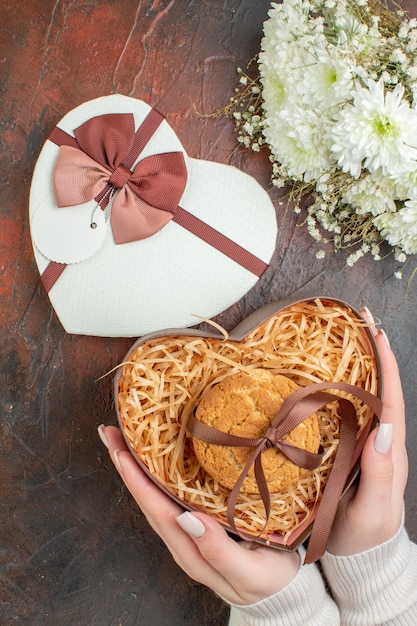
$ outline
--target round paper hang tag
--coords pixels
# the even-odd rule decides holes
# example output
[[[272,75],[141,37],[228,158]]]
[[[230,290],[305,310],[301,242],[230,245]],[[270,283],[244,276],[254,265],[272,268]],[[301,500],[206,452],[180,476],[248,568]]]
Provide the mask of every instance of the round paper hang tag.
[[[40,253],[50,260],[60,263],[71,264],[82,262],[94,255],[101,247],[105,238],[107,227],[105,212],[93,201],[83,204],[69,207],[43,206],[36,211],[33,217],[31,228],[34,242]]]

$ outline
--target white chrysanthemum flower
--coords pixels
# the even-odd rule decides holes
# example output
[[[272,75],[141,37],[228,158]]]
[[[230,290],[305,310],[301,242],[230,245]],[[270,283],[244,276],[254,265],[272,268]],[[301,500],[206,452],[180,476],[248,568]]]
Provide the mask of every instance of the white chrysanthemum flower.
[[[325,116],[310,109],[305,109],[301,107],[295,107],[291,110],[284,110],[272,117],[268,118],[263,133],[267,142],[270,146],[273,154],[278,162],[284,163],[290,175],[298,177],[302,175],[306,182],[318,178],[335,164],[335,160],[326,143],[323,139],[326,126],[330,123]]]
[[[257,152],[266,143],[271,150],[272,184],[279,188],[289,183],[293,185],[295,212],[299,212],[303,190],[313,191],[316,199],[308,209],[307,230],[317,242],[325,242],[322,233],[329,232],[336,248],[354,244],[353,252],[346,258],[349,266],[366,254],[379,261],[383,254],[380,247],[384,239],[393,246],[396,260],[417,252],[417,20],[382,27],[377,4],[369,5],[367,0],[282,0],[272,4],[264,30],[259,59],[260,83],[251,84],[247,78],[240,79],[242,87],[251,88],[254,95],[262,92],[263,111],[261,116],[251,100],[246,110],[236,112],[235,119],[239,142]],[[361,221],[360,216],[366,216],[366,230],[362,233],[355,228]],[[322,258],[325,251],[319,250],[316,258]]]
[[[391,246],[401,248],[406,255],[417,254],[417,199],[410,199],[405,202],[404,207],[399,210],[395,213],[386,213],[378,216],[374,219],[374,223],[381,233]]]
[[[342,197],[343,201],[355,208],[357,214],[362,215],[369,213],[375,216],[385,212],[396,212],[395,195],[395,184],[382,174],[379,170],[375,173],[366,175],[357,182],[349,187]]]
[[[356,84],[353,104],[349,104],[337,115],[337,121],[331,130],[333,141],[332,150],[338,158],[338,165],[345,172],[349,172],[354,178],[358,178],[363,167],[374,173],[379,167],[386,176],[412,170],[417,168],[417,113],[403,98],[404,88],[398,84],[393,91],[384,94],[384,84],[381,78],[378,82],[370,81],[367,89]]]
[[[263,106],[266,116],[272,115],[294,98],[295,86],[302,78],[302,72],[299,68],[304,68],[307,62],[307,57],[305,49],[301,45],[295,44],[291,46],[285,43],[278,48],[269,50],[265,42],[264,51],[260,53],[259,66],[261,81],[263,88],[262,94],[264,103]]]
[[[399,175],[390,177],[390,181],[394,186],[395,191],[393,192],[398,200],[403,201],[411,197],[417,198],[417,168],[412,171],[403,173]]]
[[[288,103],[294,104],[298,103],[300,97],[298,87],[302,83],[305,70],[312,62],[310,50],[314,43],[309,35],[289,43],[286,41],[277,43],[265,36],[261,43],[261,52],[259,56],[259,67],[264,105],[263,105],[266,116],[273,114]]]
[[[303,68],[302,77],[298,84],[298,91],[302,98],[303,103],[309,106],[319,108],[323,110],[339,105],[340,103],[350,99],[353,85],[353,75],[355,64],[354,59],[350,57],[339,55],[336,46],[327,46],[327,48],[315,49],[310,52],[310,63]]]
[[[301,36],[307,32],[308,28],[308,20],[310,5],[303,0],[291,0],[291,2],[284,0],[281,4],[273,3],[272,7],[268,13],[269,18],[264,24],[264,32],[265,36],[273,46],[285,41],[289,42]]]

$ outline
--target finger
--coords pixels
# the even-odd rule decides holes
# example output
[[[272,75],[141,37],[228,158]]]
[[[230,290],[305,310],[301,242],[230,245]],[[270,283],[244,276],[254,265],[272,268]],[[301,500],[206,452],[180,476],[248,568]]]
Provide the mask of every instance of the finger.
[[[229,601],[241,604],[250,603],[277,591],[288,583],[296,574],[299,568],[299,558],[297,553],[286,553],[261,547],[254,550],[247,550],[245,542],[238,543],[231,539],[217,521],[203,513],[185,513],[195,521],[190,527],[184,528],[177,519],[184,519],[183,509],[162,492],[144,473],[128,451],[120,431],[113,427],[102,427],[99,432],[113,459],[126,485],[145,515],[152,528],[156,531],[166,544],[177,564],[193,579],[209,587]],[[201,532],[195,532],[195,523]]]
[[[383,408],[380,422],[394,423],[394,441],[399,444],[403,444],[405,440],[405,411],[402,387],[400,377],[399,370],[395,356],[390,347],[385,333],[378,331],[375,338],[381,358],[383,377]]]
[[[386,497],[389,496],[395,474],[396,480],[396,487],[401,498],[407,470],[405,443],[405,411],[403,394],[398,365],[394,354],[391,349],[387,336],[383,331],[379,330],[374,334],[381,360],[383,385],[382,399],[383,403],[380,419],[380,427],[370,435],[362,454],[362,465],[363,479],[361,483],[362,491],[368,488],[372,489],[379,485],[380,490],[387,490]],[[392,428],[392,450],[386,438],[391,432]],[[380,497],[376,493],[376,498]]]
[[[145,516],[152,529],[160,536],[167,546],[177,564],[193,579],[208,586],[225,597],[230,595],[231,587],[223,577],[201,554],[193,539],[178,524],[176,519],[185,510],[168,497],[141,469],[128,450],[120,430],[114,427],[100,427],[99,432],[104,444],[108,447],[110,455],[126,486]],[[228,538],[223,529],[219,526],[221,533]]]
[[[183,509],[166,495],[162,491],[143,471],[127,449],[122,437],[116,432],[116,429],[112,432],[109,427],[104,430],[109,444],[109,452],[116,468],[129,491],[147,518],[153,529],[161,535],[160,526],[163,526],[162,522],[166,517],[175,519],[175,516],[180,514]]]
[[[355,509],[363,512],[371,510],[374,522],[377,526],[381,520],[389,538],[400,524],[403,506],[403,499],[408,470],[407,457],[405,445],[405,413],[403,395],[398,366],[386,335],[383,331],[378,330],[375,335],[375,339],[381,359],[383,378],[383,407],[380,419],[380,426],[370,434],[362,453],[361,466],[362,473],[354,504]],[[380,533],[382,529],[375,528],[375,532]]]
[[[115,449],[122,450],[128,450],[127,445],[121,432],[119,428],[112,426],[107,426],[101,425],[98,429],[98,433],[104,445],[108,448],[110,452]]]
[[[376,329],[375,322],[373,316],[368,307],[364,307],[361,311],[362,316],[369,324],[377,345],[381,360],[383,379],[383,409],[380,421],[394,424],[394,451],[400,446],[405,446],[405,411],[402,387],[400,377],[398,366],[395,356],[391,349],[388,337],[383,329]]]
[[[153,529],[162,537],[165,519],[175,520],[176,516],[182,513],[183,509],[166,495],[144,472],[139,466],[128,450],[120,430],[114,427],[100,427],[99,432],[101,437],[103,435],[111,457],[127,488],[147,518]],[[178,530],[175,523],[172,528]]]
[[[388,340],[385,333],[378,332],[376,339],[381,357],[383,369],[383,406],[380,424],[392,423],[393,427],[393,436],[391,457],[393,465],[393,475],[392,498],[393,506],[397,516],[399,511],[402,515],[404,493],[408,475],[408,462],[406,444],[406,426],[405,407],[399,369],[395,356],[390,348]]]
[[[376,505],[379,510],[386,507],[387,502],[391,502],[394,472],[392,458],[392,449],[389,440],[389,433],[385,440],[385,448],[378,448],[378,433],[379,426],[369,436],[362,452],[361,465],[361,473],[360,482],[356,494],[356,501],[363,500],[366,505],[373,511]],[[387,428],[386,424],[381,427],[380,435],[382,433],[382,429]]]
[[[395,356],[391,349],[388,337],[383,329],[376,329],[374,317],[366,305],[361,311],[362,316],[369,324],[375,339],[381,359],[383,378],[383,412],[380,421],[382,422],[395,423],[396,439],[398,441],[405,438],[405,412],[402,387],[400,377],[398,366]]]
[[[204,524],[205,532],[193,537],[200,553],[207,562],[221,575],[222,585],[219,589],[218,593],[232,602],[239,604],[250,604],[279,591],[289,583],[296,575],[300,566],[300,559],[298,553],[284,552],[246,542],[237,542],[229,537],[221,526],[213,519],[201,513],[186,513],[176,519],[187,532],[188,521],[191,516]]]
[[[370,327],[370,329],[375,337],[378,331],[375,325],[375,321],[373,316],[371,312],[367,306],[364,306],[361,310],[361,314],[363,318],[367,321]]]

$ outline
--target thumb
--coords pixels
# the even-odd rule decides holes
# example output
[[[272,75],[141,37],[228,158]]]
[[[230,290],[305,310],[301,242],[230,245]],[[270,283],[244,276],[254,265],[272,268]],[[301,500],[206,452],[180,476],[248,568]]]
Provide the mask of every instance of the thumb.
[[[198,548],[202,556],[218,571],[226,576],[231,565],[232,558],[237,556],[238,550],[234,550],[238,545],[228,536],[220,525],[205,514],[191,513],[187,511],[176,517],[177,522],[183,530],[187,532],[193,539],[197,539]]]
[[[196,580],[204,583],[229,602],[240,604],[251,603],[243,601],[246,590],[245,579],[250,569],[244,559],[242,563],[242,550],[238,550],[238,544],[233,541],[219,524],[205,514],[185,512],[175,518],[177,523],[193,540],[200,556],[199,570],[204,569],[205,575],[204,580],[198,575],[193,575],[194,563],[190,563],[186,571]],[[193,561],[197,560],[193,555]],[[245,549],[243,553],[248,553]]]
[[[201,556],[212,568],[211,576],[216,585],[209,584],[218,594],[229,601],[239,604],[250,604],[279,591],[289,583],[296,575],[300,566],[300,558],[298,553],[276,550],[244,541],[238,542],[231,538],[216,520],[200,512],[196,513],[187,512],[176,517],[177,523],[193,538]]]

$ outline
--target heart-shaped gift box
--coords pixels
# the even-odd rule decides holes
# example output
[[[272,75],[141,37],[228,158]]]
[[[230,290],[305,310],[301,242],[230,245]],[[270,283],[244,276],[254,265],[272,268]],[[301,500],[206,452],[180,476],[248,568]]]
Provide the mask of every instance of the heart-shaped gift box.
[[[378,351],[373,334],[360,314],[343,301],[326,297],[303,300],[284,300],[266,305],[245,319],[229,334],[219,327],[203,332],[197,329],[167,329],[143,336],[131,348],[120,367],[114,381],[115,404],[119,423],[128,446],[138,463],[159,487],[186,509],[203,511],[212,515],[229,531],[249,540],[281,549],[294,550],[310,536],[307,560],[316,561],[324,550],[339,500],[353,482],[359,471],[361,452],[366,439],[381,410],[382,374]],[[278,418],[278,424],[285,425],[286,415],[293,419],[300,406],[303,417],[296,416],[299,422],[314,411],[318,417],[322,452],[319,466],[304,473],[298,484],[288,487],[285,493],[250,494],[224,488],[201,468],[194,453],[193,437],[200,436],[193,430],[194,412],[201,398],[215,385],[231,374],[261,367],[291,379],[302,388],[290,396],[286,414]]]
[[[136,337],[167,326],[195,326],[194,312],[210,318],[231,306],[253,287],[266,270],[275,249],[277,230],[276,211],[268,194],[253,177],[232,166],[190,157],[164,116],[143,101],[115,93],[83,103],[65,115],[51,132],[41,151],[33,175],[29,203],[31,236],[42,283],[60,320],[67,332],[87,335]]]

